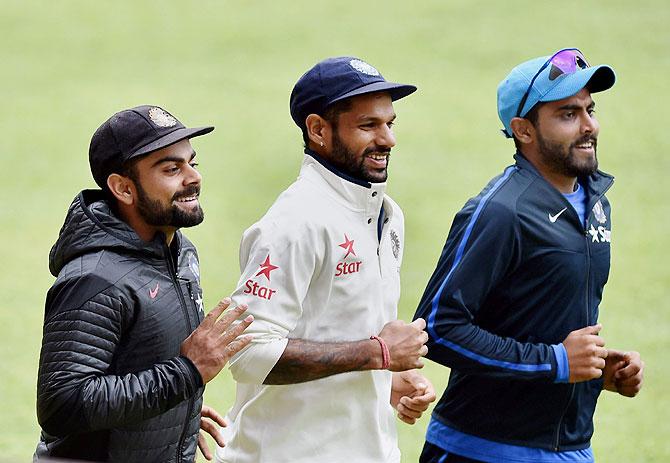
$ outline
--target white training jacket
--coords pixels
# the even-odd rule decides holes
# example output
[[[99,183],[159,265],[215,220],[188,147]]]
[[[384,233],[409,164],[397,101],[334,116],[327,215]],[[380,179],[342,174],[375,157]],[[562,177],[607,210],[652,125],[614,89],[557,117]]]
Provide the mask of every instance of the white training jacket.
[[[264,385],[263,381],[281,356],[290,338],[327,342],[363,340],[379,333],[386,323],[396,319],[400,288],[400,270],[404,241],[404,223],[401,209],[385,193],[385,183],[362,185],[344,179],[311,156],[306,154],[298,179],[283,192],[262,219],[244,232],[240,249],[241,278],[233,297],[234,304],[246,303],[256,319],[246,331],[254,336],[252,343],[231,361],[230,368],[237,383],[236,402],[227,415],[228,427],[221,429],[227,446],[217,449],[217,461],[231,463],[272,462],[299,462],[396,463],[400,461],[393,409],[390,404],[391,372],[381,370],[343,373],[318,380],[292,385]],[[378,219],[383,208],[381,241],[378,238]]]

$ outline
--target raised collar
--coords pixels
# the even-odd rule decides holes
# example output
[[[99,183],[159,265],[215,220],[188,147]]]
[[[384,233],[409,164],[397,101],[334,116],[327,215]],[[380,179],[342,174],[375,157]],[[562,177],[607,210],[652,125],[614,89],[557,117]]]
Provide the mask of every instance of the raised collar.
[[[312,151],[306,149],[301,169],[300,176],[325,188],[327,193],[347,208],[363,212],[368,216],[377,218],[381,209],[385,195],[386,183],[372,183],[361,181],[343,173]]]

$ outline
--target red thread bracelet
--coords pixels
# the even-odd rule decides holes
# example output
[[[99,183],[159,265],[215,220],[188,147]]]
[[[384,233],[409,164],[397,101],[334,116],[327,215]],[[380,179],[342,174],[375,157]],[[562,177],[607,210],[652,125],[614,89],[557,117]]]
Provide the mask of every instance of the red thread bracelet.
[[[388,348],[386,344],[382,338],[373,335],[369,339],[378,341],[381,347],[382,353],[382,365],[381,369],[385,370],[390,367],[390,353]]]

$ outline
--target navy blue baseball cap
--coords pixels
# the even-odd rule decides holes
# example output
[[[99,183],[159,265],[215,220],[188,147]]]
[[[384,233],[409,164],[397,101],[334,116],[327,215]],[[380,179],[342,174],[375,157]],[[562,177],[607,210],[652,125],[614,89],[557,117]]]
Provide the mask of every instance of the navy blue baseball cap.
[[[183,140],[206,134],[214,130],[213,126],[190,128],[185,127],[181,122],[165,110],[157,106],[144,105],[118,112],[112,116],[97,129],[91,140],[89,150],[89,160],[91,172],[98,186],[105,189],[108,176],[112,173],[119,173],[124,163],[131,159],[156,151]]]
[[[416,86],[389,82],[374,67],[362,60],[354,57],[335,57],[323,60],[302,75],[293,88],[290,99],[290,113],[295,123],[301,128],[305,128],[305,120],[309,114],[315,114],[322,115],[327,107],[338,101],[358,95],[382,91],[389,93],[393,101],[404,97],[416,91]]]
[[[511,121],[514,117],[524,117],[538,102],[546,102],[559,100],[570,97],[585,87],[592,93],[603,91],[610,88],[614,85],[616,77],[612,68],[608,65],[590,66],[580,51],[575,48],[568,48],[557,51],[554,55],[535,58],[518,65],[500,83],[497,90],[497,104],[499,117],[504,126],[503,132],[507,138],[512,138]]]

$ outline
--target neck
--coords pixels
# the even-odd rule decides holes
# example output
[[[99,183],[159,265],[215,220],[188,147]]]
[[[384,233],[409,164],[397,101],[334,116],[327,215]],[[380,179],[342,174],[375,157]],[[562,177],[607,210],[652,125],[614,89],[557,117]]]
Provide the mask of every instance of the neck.
[[[553,170],[542,161],[538,152],[530,152],[532,154],[522,153],[526,158],[550,184],[560,192],[564,194],[568,194],[573,192],[577,181],[577,177],[571,177],[558,173]]]
[[[175,227],[165,226],[154,226],[147,223],[139,214],[136,209],[132,209],[120,204],[118,211],[120,218],[132,228],[143,241],[148,242],[152,241],[157,233],[161,232],[165,237],[166,243],[169,247],[177,229]]]
[[[536,164],[535,166],[544,178],[561,193],[566,194],[573,193],[574,191],[577,179],[576,177],[568,177],[552,172],[545,168],[544,170]]]

